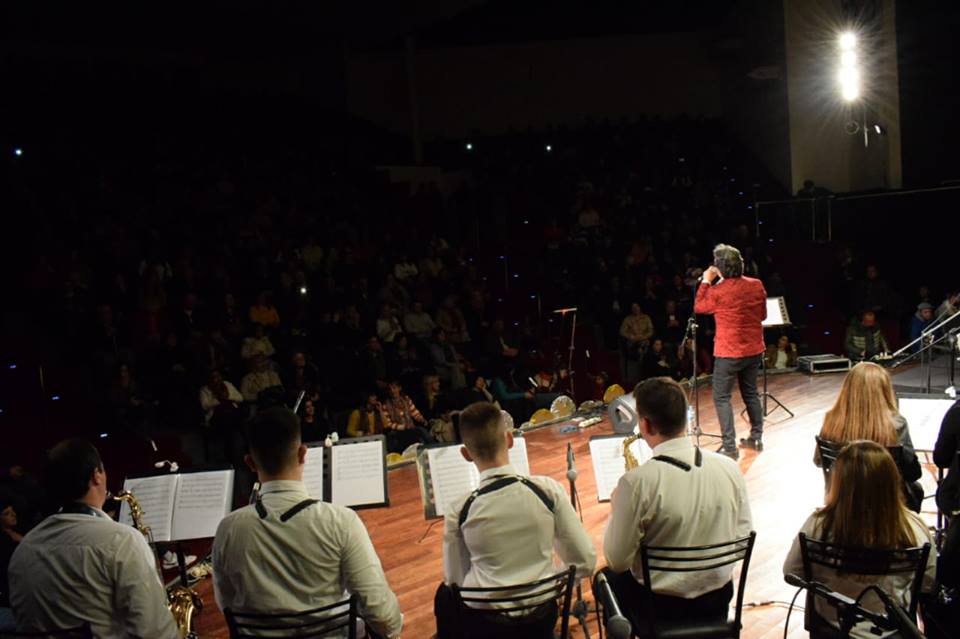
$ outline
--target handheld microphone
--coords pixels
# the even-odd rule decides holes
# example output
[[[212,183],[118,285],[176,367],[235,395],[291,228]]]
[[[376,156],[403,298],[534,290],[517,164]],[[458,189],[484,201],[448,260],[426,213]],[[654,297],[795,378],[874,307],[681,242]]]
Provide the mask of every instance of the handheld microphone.
[[[576,481],[578,474],[575,465],[574,455],[571,442],[568,442],[567,447],[567,478],[571,481]]]
[[[604,574],[600,572],[595,579],[596,594],[597,598],[602,602],[604,609],[609,613],[605,625],[610,639],[630,639],[632,632],[632,627],[630,621],[622,614],[617,601]]]

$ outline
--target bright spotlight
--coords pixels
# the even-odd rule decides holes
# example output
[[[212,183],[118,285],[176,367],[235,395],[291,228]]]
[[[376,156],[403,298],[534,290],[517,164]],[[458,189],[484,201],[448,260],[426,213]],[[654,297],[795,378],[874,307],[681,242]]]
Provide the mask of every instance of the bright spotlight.
[[[14,155],[17,157],[21,157],[23,154],[23,149],[18,147],[14,149]]]
[[[473,147],[472,143],[468,142],[465,144],[465,148],[467,151],[471,151],[473,148]]]
[[[546,144],[545,147],[546,152],[550,152],[552,151],[552,147],[550,144]]]
[[[841,92],[843,99],[849,102],[857,99],[860,95],[860,75],[858,70],[854,67],[843,67],[839,73],[839,80],[841,87]]]
[[[857,61],[857,56],[856,51],[851,50],[841,52],[841,65],[845,67],[851,67],[856,65]]]
[[[841,50],[847,51],[852,49],[856,46],[857,42],[856,35],[852,32],[847,31],[841,34],[839,39],[839,43]]]

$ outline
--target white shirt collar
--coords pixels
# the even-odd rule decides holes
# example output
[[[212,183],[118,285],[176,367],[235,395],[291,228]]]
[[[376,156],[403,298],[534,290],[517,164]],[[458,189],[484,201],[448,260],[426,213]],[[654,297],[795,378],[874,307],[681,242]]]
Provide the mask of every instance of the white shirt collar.
[[[481,482],[494,476],[505,475],[516,475],[517,473],[512,464],[508,463],[506,465],[488,469],[481,472],[479,476]]]
[[[288,492],[289,493],[299,493],[305,496],[309,495],[303,482],[296,480],[275,480],[266,482],[261,485],[260,492],[261,496],[272,493]]]
[[[679,452],[688,451],[693,449],[693,443],[686,435],[670,439],[661,443],[651,450],[654,456]]]

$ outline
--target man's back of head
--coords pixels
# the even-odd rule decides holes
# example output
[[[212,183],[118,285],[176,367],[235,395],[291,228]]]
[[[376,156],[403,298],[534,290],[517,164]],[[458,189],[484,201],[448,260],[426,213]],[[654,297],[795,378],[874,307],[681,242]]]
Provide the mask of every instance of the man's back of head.
[[[494,461],[508,449],[508,443],[504,436],[505,428],[501,411],[494,404],[487,402],[477,402],[470,405],[460,413],[460,433],[463,444],[474,460],[480,463]]]
[[[634,390],[638,416],[642,418],[647,418],[652,426],[661,437],[668,439],[676,438],[685,434],[687,403],[685,394],[681,386],[671,378],[665,377],[653,377],[638,383]]]
[[[291,410],[284,406],[276,406],[260,411],[247,425],[246,432],[250,456],[261,481],[280,476],[295,470],[299,464],[298,452],[301,445],[301,435],[299,419]]]
[[[103,470],[103,465],[98,451],[93,445],[83,439],[69,439],[60,442],[49,451],[45,473],[47,489],[54,504],[61,506],[80,500],[86,496],[89,490],[91,477],[95,470]]]

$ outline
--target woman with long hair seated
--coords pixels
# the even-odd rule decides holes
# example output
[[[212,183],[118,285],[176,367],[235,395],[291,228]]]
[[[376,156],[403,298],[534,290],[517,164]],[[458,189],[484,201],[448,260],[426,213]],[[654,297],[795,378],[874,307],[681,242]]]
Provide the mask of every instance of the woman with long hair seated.
[[[823,439],[840,444],[856,440],[870,440],[887,448],[902,447],[900,459],[896,460],[902,477],[907,507],[919,513],[924,491],[918,481],[923,473],[911,439],[907,421],[899,412],[890,376],[884,368],[874,363],[862,362],[853,367],[844,380],[839,394],[832,408],[827,412],[819,435]],[[819,467],[821,463],[819,448],[815,448],[814,463]]]
[[[888,450],[873,441],[852,441],[843,448],[834,465],[826,505],[809,516],[799,531],[811,539],[826,541],[844,548],[887,550],[914,548],[930,543],[931,548],[923,574],[922,593],[933,590],[936,567],[936,553],[932,538],[924,521],[905,507],[898,470]],[[868,576],[840,573],[819,565],[813,565],[811,579],[823,583],[830,589],[856,599],[869,585],[876,585],[892,596],[901,606],[907,607],[913,574],[875,575]],[[783,567],[783,573],[804,576],[799,536],[794,541]],[[816,612],[827,621],[837,627],[836,609],[819,599],[815,604]],[[860,601],[864,607],[879,613],[884,612],[884,606],[875,593],[870,592]],[[861,621],[849,634],[854,637],[876,637],[870,631],[870,624]]]

